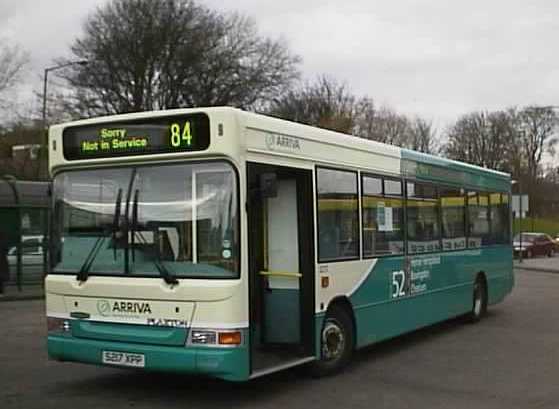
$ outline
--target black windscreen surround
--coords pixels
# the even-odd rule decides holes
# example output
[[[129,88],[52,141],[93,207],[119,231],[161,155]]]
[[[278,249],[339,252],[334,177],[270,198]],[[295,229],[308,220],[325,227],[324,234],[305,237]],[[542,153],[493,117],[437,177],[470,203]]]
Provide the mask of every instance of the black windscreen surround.
[[[119,156],[143,155],[180,152],[199,151],[207,149],[210,143],[210,128],[208,115],[201,113],[125,121],[102,123],[91,125],[69,127],[63,130],[63,149],[64,157],[68,160],[77,160],[103,158]]]

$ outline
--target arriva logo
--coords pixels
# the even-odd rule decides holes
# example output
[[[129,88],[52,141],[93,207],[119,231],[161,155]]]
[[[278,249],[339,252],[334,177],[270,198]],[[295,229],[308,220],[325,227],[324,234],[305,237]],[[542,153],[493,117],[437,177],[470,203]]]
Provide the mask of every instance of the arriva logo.
[[[301,149],[300,143],[299,139],[292,137],[283,135],[275,134],[267,134],[265,141],[266,145],[269,150],[292,151],[300,151]]]
[[[97,309],[100,315],[103,316],[109,316],[111,311],[111,306],[108,300],[99,300],[97,303]]]
[[[105,317],[113,315],[134,314],[152,314],[151,308],[149,303],[145,302],[118,301],[110,302],[106,300],[99,300],[97,303],[97,309],[100,315]]]

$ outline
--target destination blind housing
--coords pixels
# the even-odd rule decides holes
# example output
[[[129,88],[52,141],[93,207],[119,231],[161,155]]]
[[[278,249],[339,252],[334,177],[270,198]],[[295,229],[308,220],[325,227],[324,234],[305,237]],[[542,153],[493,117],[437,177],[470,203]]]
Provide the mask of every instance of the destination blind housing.
[[[142,155],[179,152],[200,151],[208,148],[210,143],[209,118],[205,113],[192,114],[158,118],[154,118],[69,127],[63,130],[63,155],[68,160],[94,159],[119,156]]]

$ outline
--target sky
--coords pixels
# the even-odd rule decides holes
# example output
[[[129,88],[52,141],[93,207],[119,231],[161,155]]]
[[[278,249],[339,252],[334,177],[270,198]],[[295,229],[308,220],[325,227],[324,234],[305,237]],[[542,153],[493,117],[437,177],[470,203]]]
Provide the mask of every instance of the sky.
[[[486,109],[490,110],[531,104],[550,105],[559,104],[559,54],[554,43],[559,34],[559,20],[552,18],[559,13],[559,2],[548,0],[517,1],[513,0],[456,1],[442,0],[336,0],[286,0],[278,1],[256,0],[198,0],[214,9],[241,12],[254,18],[262,35],[285,40],[292,52],[301,56],[303,77],[309,79],[325,74],[347,84],[355,95],[372,97],[378,105],[388,105],[400,112],[410,115],[419,115],[431,120],[440,128],[447,126],[460,115],[473,110]],[[107,0],[0,0],[0,38],[17,43],[30,52],[31,60],[25,83],[16,99],[19,104],[26,104],[33,90],[40,90],[43,69],[51,64],[55,58],[69,55],[69,46],[80,33],[84,18]]]

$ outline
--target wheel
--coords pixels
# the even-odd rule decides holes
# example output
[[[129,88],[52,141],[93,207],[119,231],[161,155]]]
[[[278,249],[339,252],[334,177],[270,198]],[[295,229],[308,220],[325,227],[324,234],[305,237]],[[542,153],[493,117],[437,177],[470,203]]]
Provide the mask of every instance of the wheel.
[[[354,347],[354,331],[353,322],[349,314],[346,309],[340,306],[333,306],[327,313],[321,333],[321,344],[320,359],[312,363],[311,368],[312,375],[320,377],[333,374],[338,372],[348,364],[351,358]]]
[[[484,281],[479,275],[474,284],[473,293],[472,309],[468,315],[468,322],[477,322],[485,315],[487,308],[487,289]]]
[[[533,256],[532,250],[527,250],[526,253],[526,258],[532,258]]]
[[[548,253],[548,257],[554,257],[555,253],[555,250],[552,248],[551,248]]]

